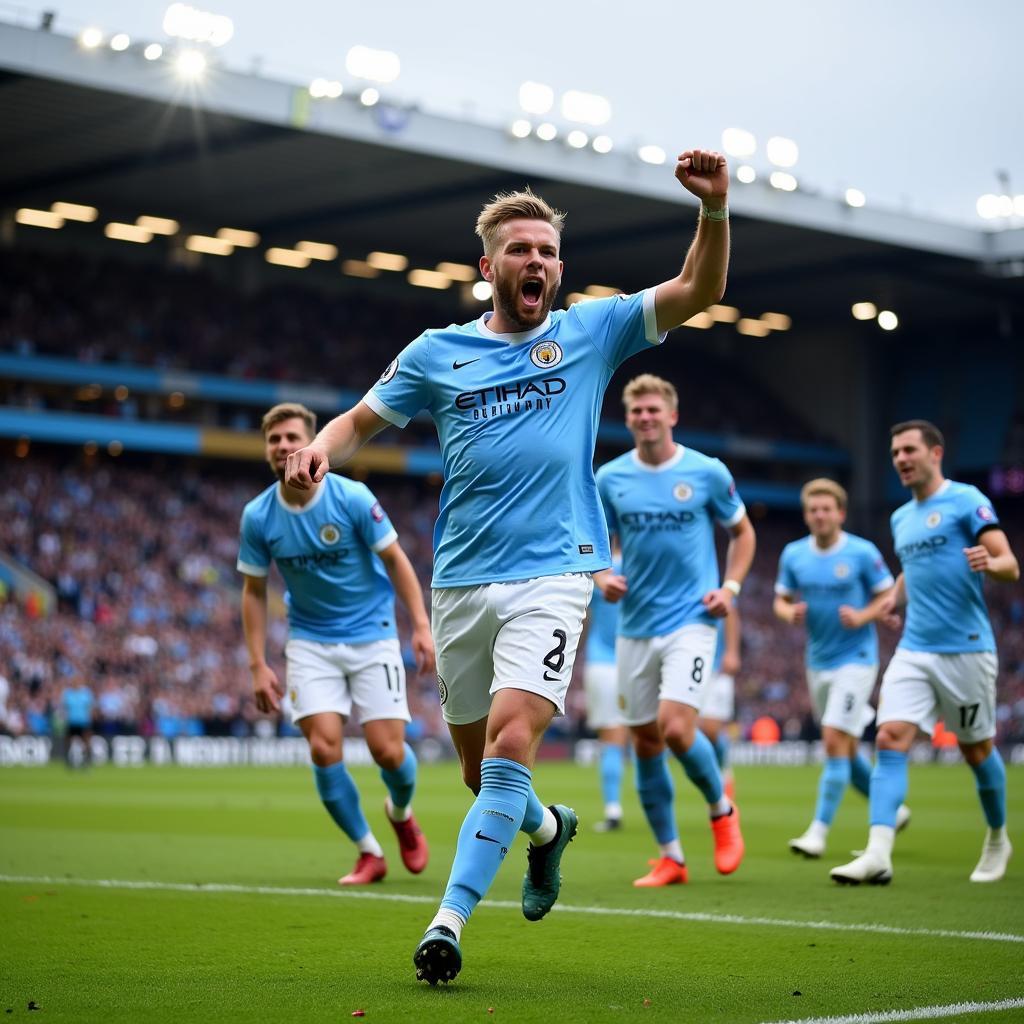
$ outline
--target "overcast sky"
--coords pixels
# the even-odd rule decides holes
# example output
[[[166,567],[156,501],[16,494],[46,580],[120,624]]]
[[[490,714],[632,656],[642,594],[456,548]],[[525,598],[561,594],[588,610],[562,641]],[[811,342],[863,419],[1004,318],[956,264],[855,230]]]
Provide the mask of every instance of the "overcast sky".
[[[220,53],[227,66],[243,70],[262,60],[262,74],[299,82],[325,75],[350,82],[344,71],[345,53],[356,43],[398,52],[402,76],[388,91],[425,109],[496,123],[510,122],[518,113],[518,83],[528,79],[547,83],[559,93],[572,88],[601,94],[611,100],[613,115],[605,130],[619,146],[653,142],[672,152],[695,145],[720,149],[722,129],[739,126],[756,134],[760,153],[750,162],[764,167],[763,144],[772,135],[789,136],[801,147],[795,172],[802,185],[833,195],[852,185],[864,191],[870,203],[980,227],[974,202],[982,193],[1003,191],[996,171],[1009,173],[1013,192],[1024,194],[1024,0],[721,0],[716,4],[689,4],[676,0],[566,0],[498,5],[462,0],[374,0],[361,3],[247,0],[194,1],[192,5],[233,18],[236,34]],[[56,29],[73,33],[87,24],[160,41],[166,1],[146,0],[55,0]],[[0,2],[0,17],[10,17],[11,6]]]

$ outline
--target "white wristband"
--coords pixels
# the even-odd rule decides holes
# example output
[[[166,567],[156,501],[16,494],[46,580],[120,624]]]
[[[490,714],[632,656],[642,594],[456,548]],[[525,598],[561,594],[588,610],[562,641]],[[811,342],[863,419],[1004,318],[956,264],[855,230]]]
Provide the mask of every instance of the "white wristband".
[[[703,204],[701,205],[701,217],[705,219],[716,221],[725,221],[729,219],[729,213],[728,206],[724,206],[720,209],[713,209]]]
[[[740,594],[743,586],[737,581],[733,579],[726,579],[722,584],[722,588],[730,591],[734,597],[738,597]]]

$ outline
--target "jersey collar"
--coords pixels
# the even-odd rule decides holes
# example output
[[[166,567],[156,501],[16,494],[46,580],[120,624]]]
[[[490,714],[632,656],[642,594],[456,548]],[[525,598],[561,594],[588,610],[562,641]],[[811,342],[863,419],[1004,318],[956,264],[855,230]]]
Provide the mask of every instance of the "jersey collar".
[[[662,463],[653,466],[640,460],[637,450],[633,449],[631,453],[634,464],[643,471],[654,473],[662,472],[673,467],[679,463],[686,453],[685,447],[681,443],[676,443],[676,449],[675,453]]]
[[[510,345],[517,345],[531,341],[545,333],[550,328],[552,320],[549,313],[542,324],[530,331],[514,333],[501,333],[494,331],[488,326],[488,322],[493,315],[493,311],[487,311],[477,320],[477,329],[482,336],[498,339]]]
[[[809,547],[814,554],[820,557],[825,557],[836,553],[846,546],[848,539],[848,534],[844,531],[840,531],[839,535],[834,543],[827,548],[819,548],[813,535],[808,536]]]
[[[915,504],[922,505],[944,494],[948,489],[952,482],[952,479],[946,478],[937,490],[926,498],[920,501],[915,500]]]
[[[284,499],[282,493],[282,486],[279,482],[275,487],[275,495],[277,503],[283,510],[292,515],[301,515],[312,510],[321,500],[326,490],[326,478],[320,482],[314,495],[304,506],[298,507],[288,504]]]

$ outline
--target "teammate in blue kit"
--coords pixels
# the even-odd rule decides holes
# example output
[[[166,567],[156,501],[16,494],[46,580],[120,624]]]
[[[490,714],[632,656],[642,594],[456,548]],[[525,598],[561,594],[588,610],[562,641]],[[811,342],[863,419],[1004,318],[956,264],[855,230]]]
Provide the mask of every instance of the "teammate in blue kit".
[[[821,726],[825,760],[820,778],[814,818],[806,831],[788,843],[793,852],[816,859],[825,852],[828,832],[846,790],[850,784],[867,797],[872,766],[859,750],[859,740],[875,714],[869,703],[878,673],[878,640],[876,623],[883,614],[894,580],[881,554],[873,543],[843,530],[849,498],[844,488],[830,479],[818,478],[803,485],[800,500],[809,535],[786,546],[781,555],[775,588],[774,613],[782,622],[807,628],[806,676],[815,717]],[[900,807],[900,828],[909,820],[909,809]]]
[[[583,678],[586,700],[586,721],[589,728],[597,733],[600,746],[599,766],[604,818],[594,826],[595,832],[617,831],[622,825],[621,785],[624,772],[625,752],[628,736],[619,705],[615,650],[618,614],[616,606],[605,600],[599,588],[595,586],[588,611]],[[618,573],[621,568],[621,560],[613,550],[612,571]]]
[[[532,768],[537,748],[553,714],[562,712],[595,571],[611,566],[607,532],[591,468],[604,389],[619,363],[661,341],[665,333],[717,300],[724,292],[729,248],[726,196],[730,177],[723,156],[697,149],[681,154],[674,175],[702,204],[697,233],[678,276],[638,293],[552,309],[561,279],[560,239],[563,217],[529,191],[499,196],[483,209],[476,226],[484,248],[480,270],[493,289],[493,311],[468,324],[427,331],[403,350],[360,404],[327,425],[310,446],[290,457],[287,478],[297,488],[310,486],[390,423],[402,426],[423,409],[433,418],[440,439],[445,480],[435,532],[432,626],[437,647],[440,697],[466,782],[477,795],[460,831],[455,859],[441,907],[413,955],[418,978],[433,983],[454,978],[463,963],[459,941],[464,923],[487,890],[520,829],[531,837],[522,909],[531,921],[544,917],[558,896],[560,857],[578,827],[575,813],[559,804],[545,809],[532,790]]]
[[[672,383],[645,373],[626,384],[623,395],[627,424],[637,447],[598,469],[597,482],[611,534],[618,536],[623,552],[623,575],[607,571],[594,577],[608,601],[622,601],[616,654],[625,721],[633,736],[638,794],[661,853],[649,873],[633,882],[638,887],[654,887],[687,882],[687,869],[675,821],[672,783],[665,757],[666,746],[707,801],[715,845],[715,865],[722,875],[736,871],[745,853],[737,809],[726,796],[714,747],[696,725],[711,679],[717,641],[716,620],[727,616],[753,561],[755,533],[728,469],[719,461],[676,443],[671,433],[678,420],[678,396]],[[717,522],[730,533],[724,581],[720,584],[713,523]]]
[[[894,544],[902,569],[885,610],[887,614],[906,606],[906,615],[902,639],[883,677],[878,714],[877,758],[870,785],[870,826],[867,850],[851,862],[831,870],[832,879],[843,884],[888,884],[892,878],[892,853],[897,811],[908,789],[907,754],[919,730],[930,735],[939,716],[957,736],[961,752],[975,775],[979,797],[988,827],[980,859],[969,880],[990,883],[1003,878],[1012,850],[1006,831],[1006,770],[994,744],[997,662],[995,642],[983,596],[982,575],[1003,583],[1019,580],[1019,565],[988,498],[975,487],[945,479],[941,470],[945,442],[938,428],[926,420],[911,420],[891,428],[891,457],[900,480],[913,497],[891,515]]]
[[[405,723],[409,721],[404,670],[395,621],[395,592],[403,602],[413,627],[412,646],[420,671],[434,671],[433,645],[421,587],[386,514],[366,486],[337,475],[327,475],[312,488],[294,489],[283,479],[287,456],[308,444],[315,431],[315,415],[302,405],[286,403],[271,408],[262,419],[266,458],[279,480],[246,505],[242,515],[238,570],[244,574],[242,617],[257,707],[261,712],[280,711],[284,688],[266,662],[267,608],[266,580],[271,562],[276,562],[287,587],[289,638],[286,648],[288,708],[309,743],[317,791],[329,815],[360,851],[354,870],[338,880],[340,885],[360,885],[382,880],[387,872],[383,851],[361,810],[360,796],[343,760],[343,728],[354,704],[358,710],[365,739],[387,789],[385,811],[399,841],[400,854],[407,869],[417,874],[426,867],[429,849],[410,807],[418,773],[415,753],[405,741]]]

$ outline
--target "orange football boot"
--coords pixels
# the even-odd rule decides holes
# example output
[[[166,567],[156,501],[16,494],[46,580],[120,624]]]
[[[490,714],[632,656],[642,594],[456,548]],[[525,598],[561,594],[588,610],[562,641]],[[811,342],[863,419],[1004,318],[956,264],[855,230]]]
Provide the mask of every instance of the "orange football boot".
[[[687,866],[666,856],[656,859],[652,859],[648,861],[652,869],[649,873],[633,882],[634,887],[659,887],[677,884],[685,884],[688,880]]]
[[[367,852],[360,853],[360,855],[352,872],[338,879],[338,884],[344,886],[369,884],[383,880],[386,875],[386,863],[384,857],[379,857]]]
[[[740,828],[738,807],[733,803],[730,813],[710,819],[714,842],[714,858],[717,871],[722,874],[730,874],[738,868],[744,856],[745,847]]]
[[[401,857],[404,865],[408,871],[414,874],[420,873],[427,867],[429,852],[427,842],[413,814],[405,821],[393,821],[387,811],[387,804],[385,810],[389,821],[397,836]]]

